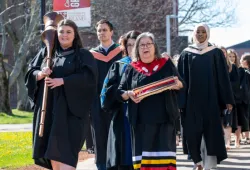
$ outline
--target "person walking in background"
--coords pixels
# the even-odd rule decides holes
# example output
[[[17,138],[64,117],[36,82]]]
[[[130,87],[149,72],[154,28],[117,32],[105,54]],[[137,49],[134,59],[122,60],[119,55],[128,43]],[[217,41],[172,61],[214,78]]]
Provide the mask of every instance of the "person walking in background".
[[[245,71],[247,75],[247,81],[249,89],[250,89],[250,53],[246,53],[242,55],[240,62],[243,68],[245,68]],[[249,108],[248,111],[249,109],[248,114],[248,131],[245,132],[246,141],[245,144],[250,144],[250,106],[247,107]],[[248,96],[250,100],[250,95],[248,91]]]
[[[40,51],[31,62],[27,73],[25,77],[25,83],[28,89],[28,94],[32,105],[34,109],[33,128],[33,158],[36,164],[49,169],[58,170],[75,170],[78,162],[78,154],[82,147],[84,140],[84,120],[88,119],[91,106],[95,95],[96,95],[97,79],[97,66],[92,54],[87,50],[83,49],[77,26],[72,20],[66,20],[59,21],[57,31],[57,36],[55,43],[54,51],[52,55],[52,63],[51,68],[46,67],[46,55],[45,48],[41,49]],[[42,107],[43,94],[45,82],[49,88],[48,92],[46,113],[43,138],[38,136],[40,116]]]
[[[194,28],[193,35],[193,44],[182,51],[178,63],[179,74],[186,84],[186,88],[179,93],[179,106],[182,113],[183,131],[188,147],[188,151],[198,170],[203,170],[216,169],[218,163],[227,158],[227,153],[226,151],[223,130],[221,123],[221,109],[227,109],[231,111],[234,103],[233,92],[230,83],[226,61],[222,51],[208,42],[210,36],[209,27],[205,24],[199,24]]]
[[[127,103],[121,102],[116,99],[116,92],[120,83],[121,78],[126,69],[127,65],[131,63],[131,57],[133,46],[134,48],[135,41],[140,32],[132,30],[134,31],[130,31],[123,36],[121,43],[124,49],[123,54],[124,57],[120,60],[114,62],[110,68],[108,73],[105,79],[101,95],[101,104],[103,109],[113,116],[110,126],[108,139],[107,160],[107,168],[110,170],[133,170],[132,161],[132,150],[130,132],[130,126],[126,115],[127,107]]]
[[[236,104],[235,104],[232,111],[226,110],[228,109],[224,110],[223,109],[222,118],[224,130],[225,139],[226,149],[228,150],[232,147],[230,147],[232,128],[234,132],[236,129],[237,131],[238,122],[237,117],[237,113]],[[239,103],[240,99],[240,81],[239,76],[238,69],[234,63],[233,65],[227,53],[227,52],[226,48],[221,46],[220,49],[222,50],[225,57],[228,68],[229,76],[233,92],[234,96],[235,103]],[[231,58],[233,58],[232,56]]]
[[[103,19],[98,21],[96,25],[97,35],[100,42],[100,45],[90,50],[96,60],[98,68],[98,87],[93,106],[91,110],[91,114],[93,139],[95,151],[96,165],[99,170],[106,170],[106,164],[107,144],[109,128],[112,117],[112,115],[101,108],[100,100],[99,96],[100,96],[103,83],[109,69],[114,62],[122,58],[122,50],[119,45],[114,43],[112,39],[113,31],[113,25],[107,20]]]
[[[239,68],[240,82],[240,87],[241,101],[237,106],[238,125],[237,131],[235,133],[235,138],[236,136],[235,143],[235,147],[238,148],[240,147],[240,137],[242,132],[248,132],[249,130],[249,117],[248,119],[249,113],[250,91],[250,86],[249,67],[248,63],[249,57],[250,56],[246,54],[244,55],[243,55],[240,61],[241,65]]]

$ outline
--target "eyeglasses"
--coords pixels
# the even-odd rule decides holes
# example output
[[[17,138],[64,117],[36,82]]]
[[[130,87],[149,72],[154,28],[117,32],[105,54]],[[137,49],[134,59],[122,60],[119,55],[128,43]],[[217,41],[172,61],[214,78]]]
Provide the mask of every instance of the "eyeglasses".
[[[154,43],[148,43],[146,44],[141,44],[138,46],[142,49],[145,48],[151,48]]]

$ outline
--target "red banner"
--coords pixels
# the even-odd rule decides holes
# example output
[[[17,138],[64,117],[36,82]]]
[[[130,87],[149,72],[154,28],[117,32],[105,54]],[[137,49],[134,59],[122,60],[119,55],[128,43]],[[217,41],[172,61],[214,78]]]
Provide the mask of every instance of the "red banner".
[[[58,12],[58,13],[63,15],[65,17],[63,18],[69,19],[73,21],[77,24],[78,27],[90,27],[91,25],[91,7],[90,0],[53,0],[53,11]]]
[[[54,11],[67,10],[79,8],[83,8],[90,7],[91,3],[90,5],[90,0],[54,0],[53,3],[53,9]]]

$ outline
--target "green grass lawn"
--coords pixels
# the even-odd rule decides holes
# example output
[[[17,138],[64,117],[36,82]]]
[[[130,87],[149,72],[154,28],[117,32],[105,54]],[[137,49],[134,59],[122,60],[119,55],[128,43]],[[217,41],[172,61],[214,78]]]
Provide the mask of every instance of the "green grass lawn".
[[[11,169],[24,166],[33,164],[32,155],[32,132],[3,132],[1,133],[0,134],[0,168],[7,169]]]
[[[10,116],[0,112],[0,124],[21,124],[32,123],[33,115],[33,113],[32,112],[20,111],[15,109],[13,110],[12,111],[14,115],[12,116]]]

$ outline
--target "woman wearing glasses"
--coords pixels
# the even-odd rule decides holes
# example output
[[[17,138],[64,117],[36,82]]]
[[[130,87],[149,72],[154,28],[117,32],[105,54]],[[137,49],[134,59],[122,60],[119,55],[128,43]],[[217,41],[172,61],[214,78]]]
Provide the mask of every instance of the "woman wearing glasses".
[[[132,132],[133,164],[134,170],[150,168],[176,170],[176,149],[175,122],[179,115],[176,94],[177,90],[183,87],[183,83],[179,80],[177,71],[174,65],[169,58],[163,58],[160,54],[153,34],[147,32],[139,35],[136,40],[132,55],[132,63],[128,65],[127,69],[123,75],[120,85],[117,92],[117,97],[122,101],[128,101],[128,112],[127,112]],[[176,85],[172,87],[172,90],[165,91],[160,93],[149,96],[143,99],[142,100],[135,95],[132,89],[160,80],[170,76],[176,76]]]

